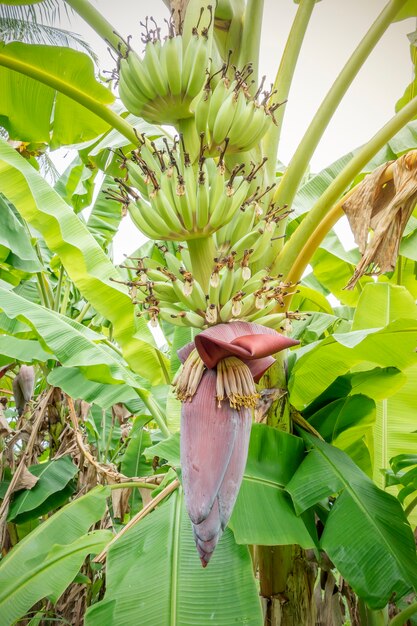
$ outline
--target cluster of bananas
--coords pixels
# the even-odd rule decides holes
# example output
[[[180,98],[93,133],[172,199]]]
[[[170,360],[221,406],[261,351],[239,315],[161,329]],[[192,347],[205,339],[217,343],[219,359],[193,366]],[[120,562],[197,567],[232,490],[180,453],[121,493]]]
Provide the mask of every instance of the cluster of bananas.
[[[269,104],[272,92],[262,92],[265,77],[255,94],[251,96],[249,79],[253,71],[250,63],[240,71],[234,68],[234,77],[231,81],[228,75],[229,68],[226,62],[220,71],[221,77],[212,89],[212,84],[216,74],[209,76],[205,84],[204,89],[195,106],[195,125],[198,133],[204,133],[205,139],[208,145],[208,153],[214,156],[227,137],[229,153],[247,151],[258,145],[260,141],[274,122],[274,112],[279,104]]]
[[[127,52],[118,60],[119,96],[127,110],[151,123],[164,124],[174,124],[179,120],[192,116],[190,109],[191,102],[201,91],[204,85],[206,68],[208,68],[211,49],[213,15],[210,7],[208,7],[209,16],[206,25],[200,26],[204,11],[201,12],[197,25],[193,28],[191,36],[188,40],[181,34],[177,34],[171,20],[168,25],[169,32],[165,42],[161,41],[160,29],[151,18],[154,28],[150,28],[148,19],[142,25],[146,31],[143,37],[145,47],[143,59],[127,45]]]
[[[166,140],[164,150],[159,150],[153,142],[149,143],[144,139],[140,148],[132,153],[132,159],[124,159],[122,167],[127,170],[127,178],[117,180],[121,188],[120,194],[124,195],[126,208],[136,226],[151,239],[184,241],[210,235],[230,222],[239,210],[245,211],[245,206],[260,198],[259,189],[252,193],[253,182],[265,159],[258,166],[252,165],[249,172],[245,175],[243,165],[236,165],[228,175],[225,165],[223,152],[216,160],[204,157],[205,145],[201,145],[200,155],[197,163],[192,164],[182,141],[178,142],[171,148]]]
[[[163,245],[159,246],[166,264],[148,257],[137,259],[137,266],[122,266],[136,274],[137,278],[126,282],[129,288],[132,301],[140,306],[140,314],[148,317],[155,326],[159,317],[176,325],[202,328],[218,323],[241,319],[274,327],[284,319],[286,315],[275,311],[284,305],[284,299],[290,292],[293,285],[281,281],[282,276],[270,276],[268,269],[262,268],[254,270],[257,261],[265,253],[266,239],[270,239],[277,221],[282,216],[282,212],[271,210],[258,223],[256,227],[231,246],[228,241],[229,251],[226,255],[215,257],[207,291],[193,276],[189,254],[186,246],[179,246],[176,255]],[[253,248],[245,248],[249,234],[254,244]]]

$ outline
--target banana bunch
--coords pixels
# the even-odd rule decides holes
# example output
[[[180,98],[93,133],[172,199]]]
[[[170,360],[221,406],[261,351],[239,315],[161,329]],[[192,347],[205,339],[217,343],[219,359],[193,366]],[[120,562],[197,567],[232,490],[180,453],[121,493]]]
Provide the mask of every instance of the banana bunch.
[[[196,26],[192,30],[191,35],[188,39],[181,34],[176,33],[174,25],[171,20],[168,25],[169,31],[165,41],[161,41],[160,30],[153,21],[155,28],[149,28],[149,22],[141,23],[145,30],[143,40],[145,44],[145,51],[142,59],[136,52],[129,48],[125,56],[120,57],[118,63],[118,86],[120,98],[129,112],[151,123],[164,124],[176,124],[178,120],[191,117],[190,103],[202,90],[205,80],[205,71],[210,65],[210,60],[213,29],[213,17],[211,7],[207,7],[206,11],[202,10]]]
[[[121,266],[136,273],[136,278],[127,282],[133,303],[139,306],[139,315],[144,315],[155,326],[160,318],[175,325],[202,329],[217,323],[235,320],[252,321],[273,327],[285,318],[286,314],[279,313],[275,310],[284,304],[284,299],[293,285],[287,283],[283,283],[280,276],[270,276],[266,268],[253,273],[250,265],[252,250],[245,250],[239,261],[233,250],[228,256],[213,259],[213,268],[207,295],[188,267],[188,256],[185,248],[181,248],[179,254],[170,253],[165,246],[160,246],[164,256],[165,265],[154,259],[148,257],[137,259],[137,266]]]
[[[145,140],[139,150],[132,153],[132,159],[125,160],[123,166],[127,171],[127,178],[117,180],[130,199],[126,206],[134,223],[150,239],[185,241],[210,235],[227,224],[245,203],[250,195],[251,184],[260,166],[253,165],[248,174],[244,175],[244,166],[237,164],[229,175],[224,164],[223,154],[216,160],[205,157],[203,144],[197,164],[192,164],[183,145],[177,144],[172,148],[165,142],[166,150],[159,150],[153,143],[149,144]]]
[[[253,71],[250,64],[244,67],[242,71],[235,70],[234,80],[230,80],[227,74],[229,65],[225,63],[221,70],[221,77],[213,89],[212,84],[215,74],[208,77],[201,95],[195,103],[195,123],[197,132],[204,135],[209,155],[216,155],[220,146],[227,140],[227,148],[229,153],[247,151],[258,145],[261,139],[275,121],[274,113],[279,104],[268,105],[272,92],[263,92],[263,98],[259,101],[263,86],[263,81],[253,97],[249,90],[250,85],[249,78]]]

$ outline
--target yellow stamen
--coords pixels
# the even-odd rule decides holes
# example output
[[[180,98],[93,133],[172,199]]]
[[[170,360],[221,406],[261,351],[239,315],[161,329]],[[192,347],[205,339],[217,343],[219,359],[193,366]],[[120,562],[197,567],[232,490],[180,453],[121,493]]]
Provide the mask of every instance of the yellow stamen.
[[[178,373],[173,382],[177,398],[183,402],[191,401],[196,392],[204,372],[205,366],[198,354],[197,350],[194,349],[190,354],[183,365],[182,369]]]
[[[227,397],[231,407],[238,410],[244,407],[255,408],[259,395],[256,391],[255,384],[250,371],[246,364],[242,362],[239,358],[233,356],[222,359],[217,366],[217,376],[216,387],[217,399],[219,403]]]

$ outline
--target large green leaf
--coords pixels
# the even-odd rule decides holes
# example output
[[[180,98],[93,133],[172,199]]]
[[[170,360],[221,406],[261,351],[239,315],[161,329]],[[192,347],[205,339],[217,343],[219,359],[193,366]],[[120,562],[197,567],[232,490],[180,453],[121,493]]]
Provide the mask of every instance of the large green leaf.
[[[90,163],[85,163],[77,152],[76,156],[73,160],[55,183],[54,188],[65,201],[75,209],[73,210],[77,213],[91,204],[94,192],[94,183],[96,179],[97,168],[92,167]]]
[[[312,449],[287,486],[295,504],[296,510],[300,513],[320,502],[324,498],[335,494],[339,494],[329,513],[321,539],[321,545],[337,568],[359,596],[373,609],[383,608],[395,592],[398,599],[417,586],[417,559],[413,534],[400,505],[396,499],[378,488],[352,461],[344,452],[308,434],[302,435]]]
[[[12,292],[0,288],[0,309],[10,318],[17,318],[29,324],[37,334],[44,348],[51,351],[59,361],[68,366],[77,366],[86,377],[99,382],[110,383],[119,383],[126,382],[133,386],[139,386],[139,382],[113,351],[102,343],[98,343],[103,337],[80,324],[40,305],[34,304]]]
[[[48,382],[53,385],[59,387],[70,396],[74,398],[80,398],[90,403],[94,403],[105,409],[109,408],[114,404],[119,402],[126,403],[136,402],[142,411],[146,409],[133,389],[126,384],[107,384],[102,382],[98,382],[87,379],[80,370],[74,367],[57,367],[51,371],[48,377]]]
[[[415,410],[417,403],[417,357],[411,361],[415,364],[404,371],[407,379],[403,387],[390,397],[378,398],[374,433],[373,450],[374,480],[382,487],[383,477],[380,470],[388,467],[389,458],[401,453],[413,452],[416,448],[417,442]],[[371,325],[380,326],[401,318],[417,318],[417,308],[414,299],[404,287],[396,286],[380,283],[368,285],[361,296],[353,321],[353,329],[359,331]],[[415,356],[413,349],[410,345],[411,353]]]
[[[289,383],[292,404],[300,411],[311,403],[339,376],[344,374],[354,366],[363,363],[369,369],[370,363],[384,367],[393,366],[401,370],[412,365],[417,359],[415,348],[417,337],[417,318],[406,320],[397,320],[380,329],[357,330],[348,333],[336,334],[321,341],[310,345],[297,351],[299,356],[291,371]]]
[[[247,547],[236,545],[231,530],[226,530],[217,547],[208,568],[202,569],[195,546],[191,527],[180,492],[175,492],[170,499],[128,532],[110,548],[107,561],[106,593],[103,599],[87,611],[85,622],[86,626],[101,626],[106,623],[115,626],[154,626],[159,623],[168,626],[229,626],[233,624],[246,624],[250,626],[260,626],[264,623],[250,558]]]
[[[366,286],[361,295],[352,323],[352,331],[370,328],[381,328],[385,326],[389,323],[402,318],[408,319],[417,318],[417,306],[414,299],[405,287],[380,283],[371,283]]]
[[[7,60],[11,58],[17,60],[26,71],[40,70],[52,79],[56,78],[79,91],[93,97],[98,102],[105,104],[113,103],[114,97],[110,90],[95,80],[93,63],[89,55],[67,48],[54,46],[27,44],[14,42],[0,47],[0,91],[2,95],[0,110],[0,124],[5,127],[12,139],[24,141],[49,144],[54,149],[62,145],[80,143],[96,137],[109,129],[109,124],[87,109],[56,90],[30,77],[7,68]]]
[[[28,363],[32,363],[36,361],[44,362],[49,359],[54,358],[54,355],[44,350],[38,341],[19,339],[12,336],[0,335],[0,365],[4,365],[12,361],[16,360]]]
[[[106,249],[111,242],[117,231],[122,217],[122,212],[120,203],[114,200],[109,199],[106,194],[108,190],[118,191],[118,186],[111,178],[106,176],[103,181],[93,206],[87,222],[87,227],[101,246]]]
[[[132,369],[155,384],[166,381],[167,360],[154,346],[152,335],[148,329],[145,320],[136,318],[126,287],[110,280],[121,277],[86,227],[59,196],[33,168],[4,141],[0,141],[0,191],[12,202],[24,219],[41,233],[50,249],[59,256],[69,275],[85,298],[92,304],[94,308],[113,324],[115,338],[121,346],[125,357]]]
[[[14,497],[9,509],[8,520],[20,523],[31,517],[40,515],[50,510],[48,506],[45,512],[43,505],[53,495],[63,491],[68,484],[74,477],[79,470],[72,462],[70,456],[64,456],[58,459],[32,466],[28,468],[33,475],[38,477],[38,481],[32,488],[21,491]],[[55,500],[55,507],[63,503],[58,500]],[[66,498],[66,494],[64,494],[64,502]]]
[[[112,531],[97,530],[77,539],[73,543],[62,545],[51,545],[50,551],[41,561],[37,559],[25,563],[25,568],[20,571],[16,579],[7,581],[0,593],[0,626],[8,626],[21,617],[37,602],[45,597],[49,597],[55,603],[77,574],[86,556],[99,553],[112,538]]]
[[[0,621],[1,626],[7,626],[34,604],[30,596],[30,603],[16,614],[14,606],[10,606],[8,599],[11,593],[25,574],[46,561],[53,545],[67,546],[87,533],[88,529],[104,515],[106,507],[106,498],[110,493],[108,488],[100,486],[94,489],[84,496],[75,500],[61,509],[47,520],[41,524],[14,547],[0,563]],[[44,597],[49,591],[42,584],[41,594],[36,599]],[[76,574],[78,567],[69,579],[65,581],[64,589]],[[59,582],[59,563],[57,562],[58,568],[55,573]]]
[[[375,422],[376,414],[376,410],[375,401],[367,396],[362,394],[357,394],[336,400],[328,404],[312,416],[309,421],[315,429],[319,431],[323,438],[328,442],[344,450],[357,442],[363,438],[365,434],[369,432]]]
[[[34,273],[43,269],[35,252],[29,235],[23,225],[17,218],[8,202],[0,194],[0,249],[2,245],[10,251],[4,260],[7,264],[15,268],[28,273]]]
[[[242,483],[230,522],[236,541],[245,544],[270,545],[298,544],[305,548],[314,548],[314,543],[301,518],[296,516],[290,498],[284,489],[304,457],[304,444],[300,438],[267,426],[254,424],[252,428],[247,462]]]

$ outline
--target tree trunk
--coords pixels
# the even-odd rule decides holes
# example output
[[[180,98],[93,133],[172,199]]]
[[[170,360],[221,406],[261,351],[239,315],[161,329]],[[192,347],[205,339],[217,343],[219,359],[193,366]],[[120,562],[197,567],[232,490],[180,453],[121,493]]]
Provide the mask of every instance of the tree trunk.
[[[257,551],[260,582],[260,593],[264,601],[265,618],[264,622],[265,626],[315,626],[316,612],[314,598],[314,589],[317,572],[313,564],[307,561],[304,551],[298,546],[259,546]]]

